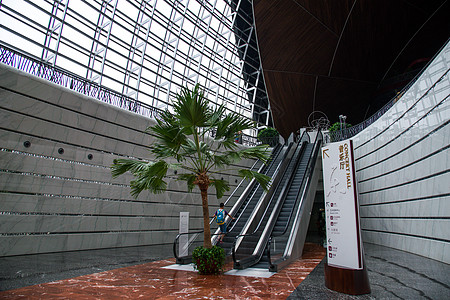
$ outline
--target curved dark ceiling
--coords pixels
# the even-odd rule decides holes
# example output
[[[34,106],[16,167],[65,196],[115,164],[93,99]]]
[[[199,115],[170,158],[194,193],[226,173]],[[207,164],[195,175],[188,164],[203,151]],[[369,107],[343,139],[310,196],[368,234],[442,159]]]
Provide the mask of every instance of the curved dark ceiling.
[[[429,60],[445,43],[449,37],[449,6],[446,0],[376,0],[254,0],[254,15],[260,54],[267,90],[272,110],[274,125],[283,136],[287,136],[301,127],[309,127],[308,118],[313,119],[312,111],[320,111],[326,114],[331,123],[338,121],[338,115],[347,115],[347,122],[355,125],[372,115],[411,79],[410,69],[421,65],[413,63]]]

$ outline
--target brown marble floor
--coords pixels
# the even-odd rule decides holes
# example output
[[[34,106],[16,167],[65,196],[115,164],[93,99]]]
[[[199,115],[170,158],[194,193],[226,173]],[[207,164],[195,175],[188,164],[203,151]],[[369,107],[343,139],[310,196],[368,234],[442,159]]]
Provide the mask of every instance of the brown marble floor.
[[[325,256],[326,249],[312,243],[305,243],[303,257],[281,271],[268,278],[249,277],[226,275],[200,275],[196,272],[161,268],[175,263],[174,259],[158,261],[84,276],[0,292],[0,299],[135,299],[139,298],[144,299],[286,299]],[[226,270],[232,268],[229,263]]]

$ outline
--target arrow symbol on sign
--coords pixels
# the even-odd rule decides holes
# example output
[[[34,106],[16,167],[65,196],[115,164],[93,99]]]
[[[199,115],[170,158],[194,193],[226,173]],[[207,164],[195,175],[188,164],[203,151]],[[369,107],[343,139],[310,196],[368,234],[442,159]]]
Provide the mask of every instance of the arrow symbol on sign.
[[[326,202],[326,206],[328,207],[329,206],[329,202]]]
[[[323,157],[326,155],[328,157],[330,156],[328,155],[327,152],[329,149],[324,149],[323,152]]]
[[[330,238],[328,240],[329,245],[330,243],[331,245],[331,241],[332,242]]]

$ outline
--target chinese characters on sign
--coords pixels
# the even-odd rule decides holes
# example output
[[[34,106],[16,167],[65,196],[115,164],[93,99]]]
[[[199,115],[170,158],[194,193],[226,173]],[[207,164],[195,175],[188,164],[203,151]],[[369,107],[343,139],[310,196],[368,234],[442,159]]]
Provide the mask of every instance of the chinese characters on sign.
[[[362,259],[360,243],[358,204],[354,174],[354,166],[351,139],[339,142],[329,144],[322,148],[323,175],[324,181],[327,246],[327,250],[328,264],[338,267],[357,269],[362,269]]]
[[[351,188],[352,184],[351,179],[350,167],[349,154],[349,145],[346,143],[342,145],[339,145],[339,155],[340,169],[343,170],[345,169],[346,175],[346,183],[347,189]]]

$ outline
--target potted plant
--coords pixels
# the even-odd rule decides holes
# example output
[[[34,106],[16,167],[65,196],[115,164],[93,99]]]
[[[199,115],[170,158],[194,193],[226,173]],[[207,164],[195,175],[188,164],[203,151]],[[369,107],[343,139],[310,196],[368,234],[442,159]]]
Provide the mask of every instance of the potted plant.
[[[347,123],[335,122],[335,123],[331,125],[328,129],[329,133],[328,134],[330,138],[331,141],[338,141],[346,138],[347,136],[347,131],[346,129],[352,126],[351,124]]]
[[[212,246],[212,248],[204,248],[202,245],[193,250],[192,259],[194,264],[194,268],[198,270],[199,274],[205,275],[212,274],[219,274],[223,271],[223,267],[225,263],[225,253],[224,249],[218,246]]]
[[[336,122],[330,126],[328,130],[330,131],[328,132],[332,132],[339,131],[341,130],[341,126],[343,127],[342,129],[348,128],[352,127],[352,125],[348,123],[342,123],[341,125],[341,122]]]
[[[277,130],[273,128],[269,127],[267,128],[265,128],[258,132],[258,138],[263,144],[267,144],[272,147],[277,145],[277,144],[279,141],[279,134]]]

